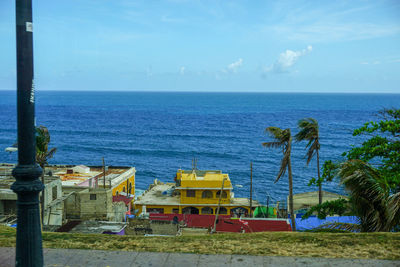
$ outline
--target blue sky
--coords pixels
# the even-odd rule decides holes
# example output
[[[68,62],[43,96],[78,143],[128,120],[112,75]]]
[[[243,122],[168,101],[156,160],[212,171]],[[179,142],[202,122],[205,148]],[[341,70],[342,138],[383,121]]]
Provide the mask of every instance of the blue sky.
[[[35,84],[37,90],[97,90],[120,91],[188,91],[280,92],[375,92],[400,93],[400,1],[191,1],[180,0],[158,1],[108,0],[33,0],[34,32]],[[15,90],[16,84],[15,57],[15,13],[14,0],[0,0],[0,90]]]

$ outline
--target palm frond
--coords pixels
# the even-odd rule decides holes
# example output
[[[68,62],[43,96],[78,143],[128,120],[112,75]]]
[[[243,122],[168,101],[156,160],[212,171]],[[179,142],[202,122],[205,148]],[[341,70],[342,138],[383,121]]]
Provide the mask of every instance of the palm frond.
[[[317,141],[314,141],[308,150],[306,154],[307,161],[307,165],[309,164],[319,148],[319,145]]]
[[[338,174],[341,182],[350,193],[350,195],[354,208],[361,220],[361,226],[364,231],[387,231],[387,225],[388,211],[386,203],[387,193],[381,186],[379,182],[380,176],[377,170],[365,162],[358,160],[350,160],[342,164]]]
[[[57,149],[55,148],[51,148],[49,152],[49,150],[48,146],[50,142],[50,134],[46,126],[40,126],[36,128],[36,160],[39,165],[43,167],[46,163],[47,165],[47,160],[53,157]]]
[[[361,228],[360,224],[349,223],[333,222],[327,222],[315,228],[312,229],[314,230],[325,229],[338,230],[352,232],[360,232],[361,230]]]
[[[290,154],[288,153],[286,153],[282,159],[281,161],[280,168],[274,183],[277,183],[281,177],[285,174],[287,169],[290,157]]]
[[[400,192],[394,194],[389,197],[388,204],[388,214],[389,212],[388,221],[388,228],[392,229],[395,226],[400,224]]]
[[[262,143],[263,146],[269,148],[277,148],[282,147],[283,143],[281,142],[274,141],[272,142],[266,142]]]
[[[298,126],[300,130],[295,136],[295,138],[297,142],[304,141],[308,141],[306,148],[308,148],[307,152],[305,156],[307,159],[307,165],[308,165],[320,147],[319,142],[319,126],[317,120],[316,120],[312,118],[306,118],[298,121]]]
[[[316,120],[312,118],[306,118],[298,121],[298,126],[300,130],[295,136],[296,141],[298,142],[306,140],[309,140],[318,139],[319,133],[319,128],[317,120]]]
[[[282,135],[282,131],[284,131],[278,127],[268,127],[265,129],[265,133],[269,134],[269,136],[275,139],[280,140]]]
[[[49,152],[47,153],[46,158],[49,159],[53,157],[57,150],[57,148],[51,148]]]
[[[278,182],[281,177],[285,175],[290,159],[291,149],[290,150],[291,134],[290,129],[285,129],[283,130],[277,127],[266,127],[265,132],[269,134],[274,140],[275,141],[261,143],[263,146],[269,148],[282,148],[282,152],[283,156],[277,176],[274,183]]]

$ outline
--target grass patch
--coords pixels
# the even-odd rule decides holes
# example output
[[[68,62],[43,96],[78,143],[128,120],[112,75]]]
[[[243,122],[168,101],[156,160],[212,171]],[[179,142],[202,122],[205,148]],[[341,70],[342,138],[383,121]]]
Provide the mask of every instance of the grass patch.
[[[233,254],[304,257],[389,259],[394,260],[400,260],[400,233],[328,233],[322,232],[318,233],[304,232],[270,232],[246,234],[236,234],[232,233],[200,236],[160,237],[128,236],[123,236],[92,234],[78,234],[43,232],[43,247],[49,248],[91,249],[110,250],[165,252],[175,252],[209,254]],[[15,229],[7,227],[0,226],[0,247],[15,247]]]

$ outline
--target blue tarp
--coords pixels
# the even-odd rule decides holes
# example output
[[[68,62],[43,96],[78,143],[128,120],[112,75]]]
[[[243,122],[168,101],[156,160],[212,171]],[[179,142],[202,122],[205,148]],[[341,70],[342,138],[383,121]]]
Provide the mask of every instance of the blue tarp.
[[[359,223],[358,218],[355,216],[331,216],[333,217],[328,217],[325,219],[319,219],[316,217],[310,217],[306,219],[296,218],[296,229],[300,231],[309,230],[317,227],[325,223],[330,222],[351,223]]]

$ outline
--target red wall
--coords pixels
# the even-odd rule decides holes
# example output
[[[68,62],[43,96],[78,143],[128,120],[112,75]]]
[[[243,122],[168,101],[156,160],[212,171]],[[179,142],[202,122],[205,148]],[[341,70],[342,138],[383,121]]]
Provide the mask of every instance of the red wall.
[[[243,230],[246,232],[279,231],[291,231],[291,227],[287,220],[283,219],[248,219],[244,218],[240,220],[235,218],[232,218],[228,215],[220,215],[218,221],[216,230],[220,232],[242,232]],[[184,221],[188,227],[207,228],[212,228],[214,224],[215,215],[207,215],[185,214],[160,214],[150,213],[150,220],[165,220],[172,221],[175,216],[177,216],[179,221]]]

